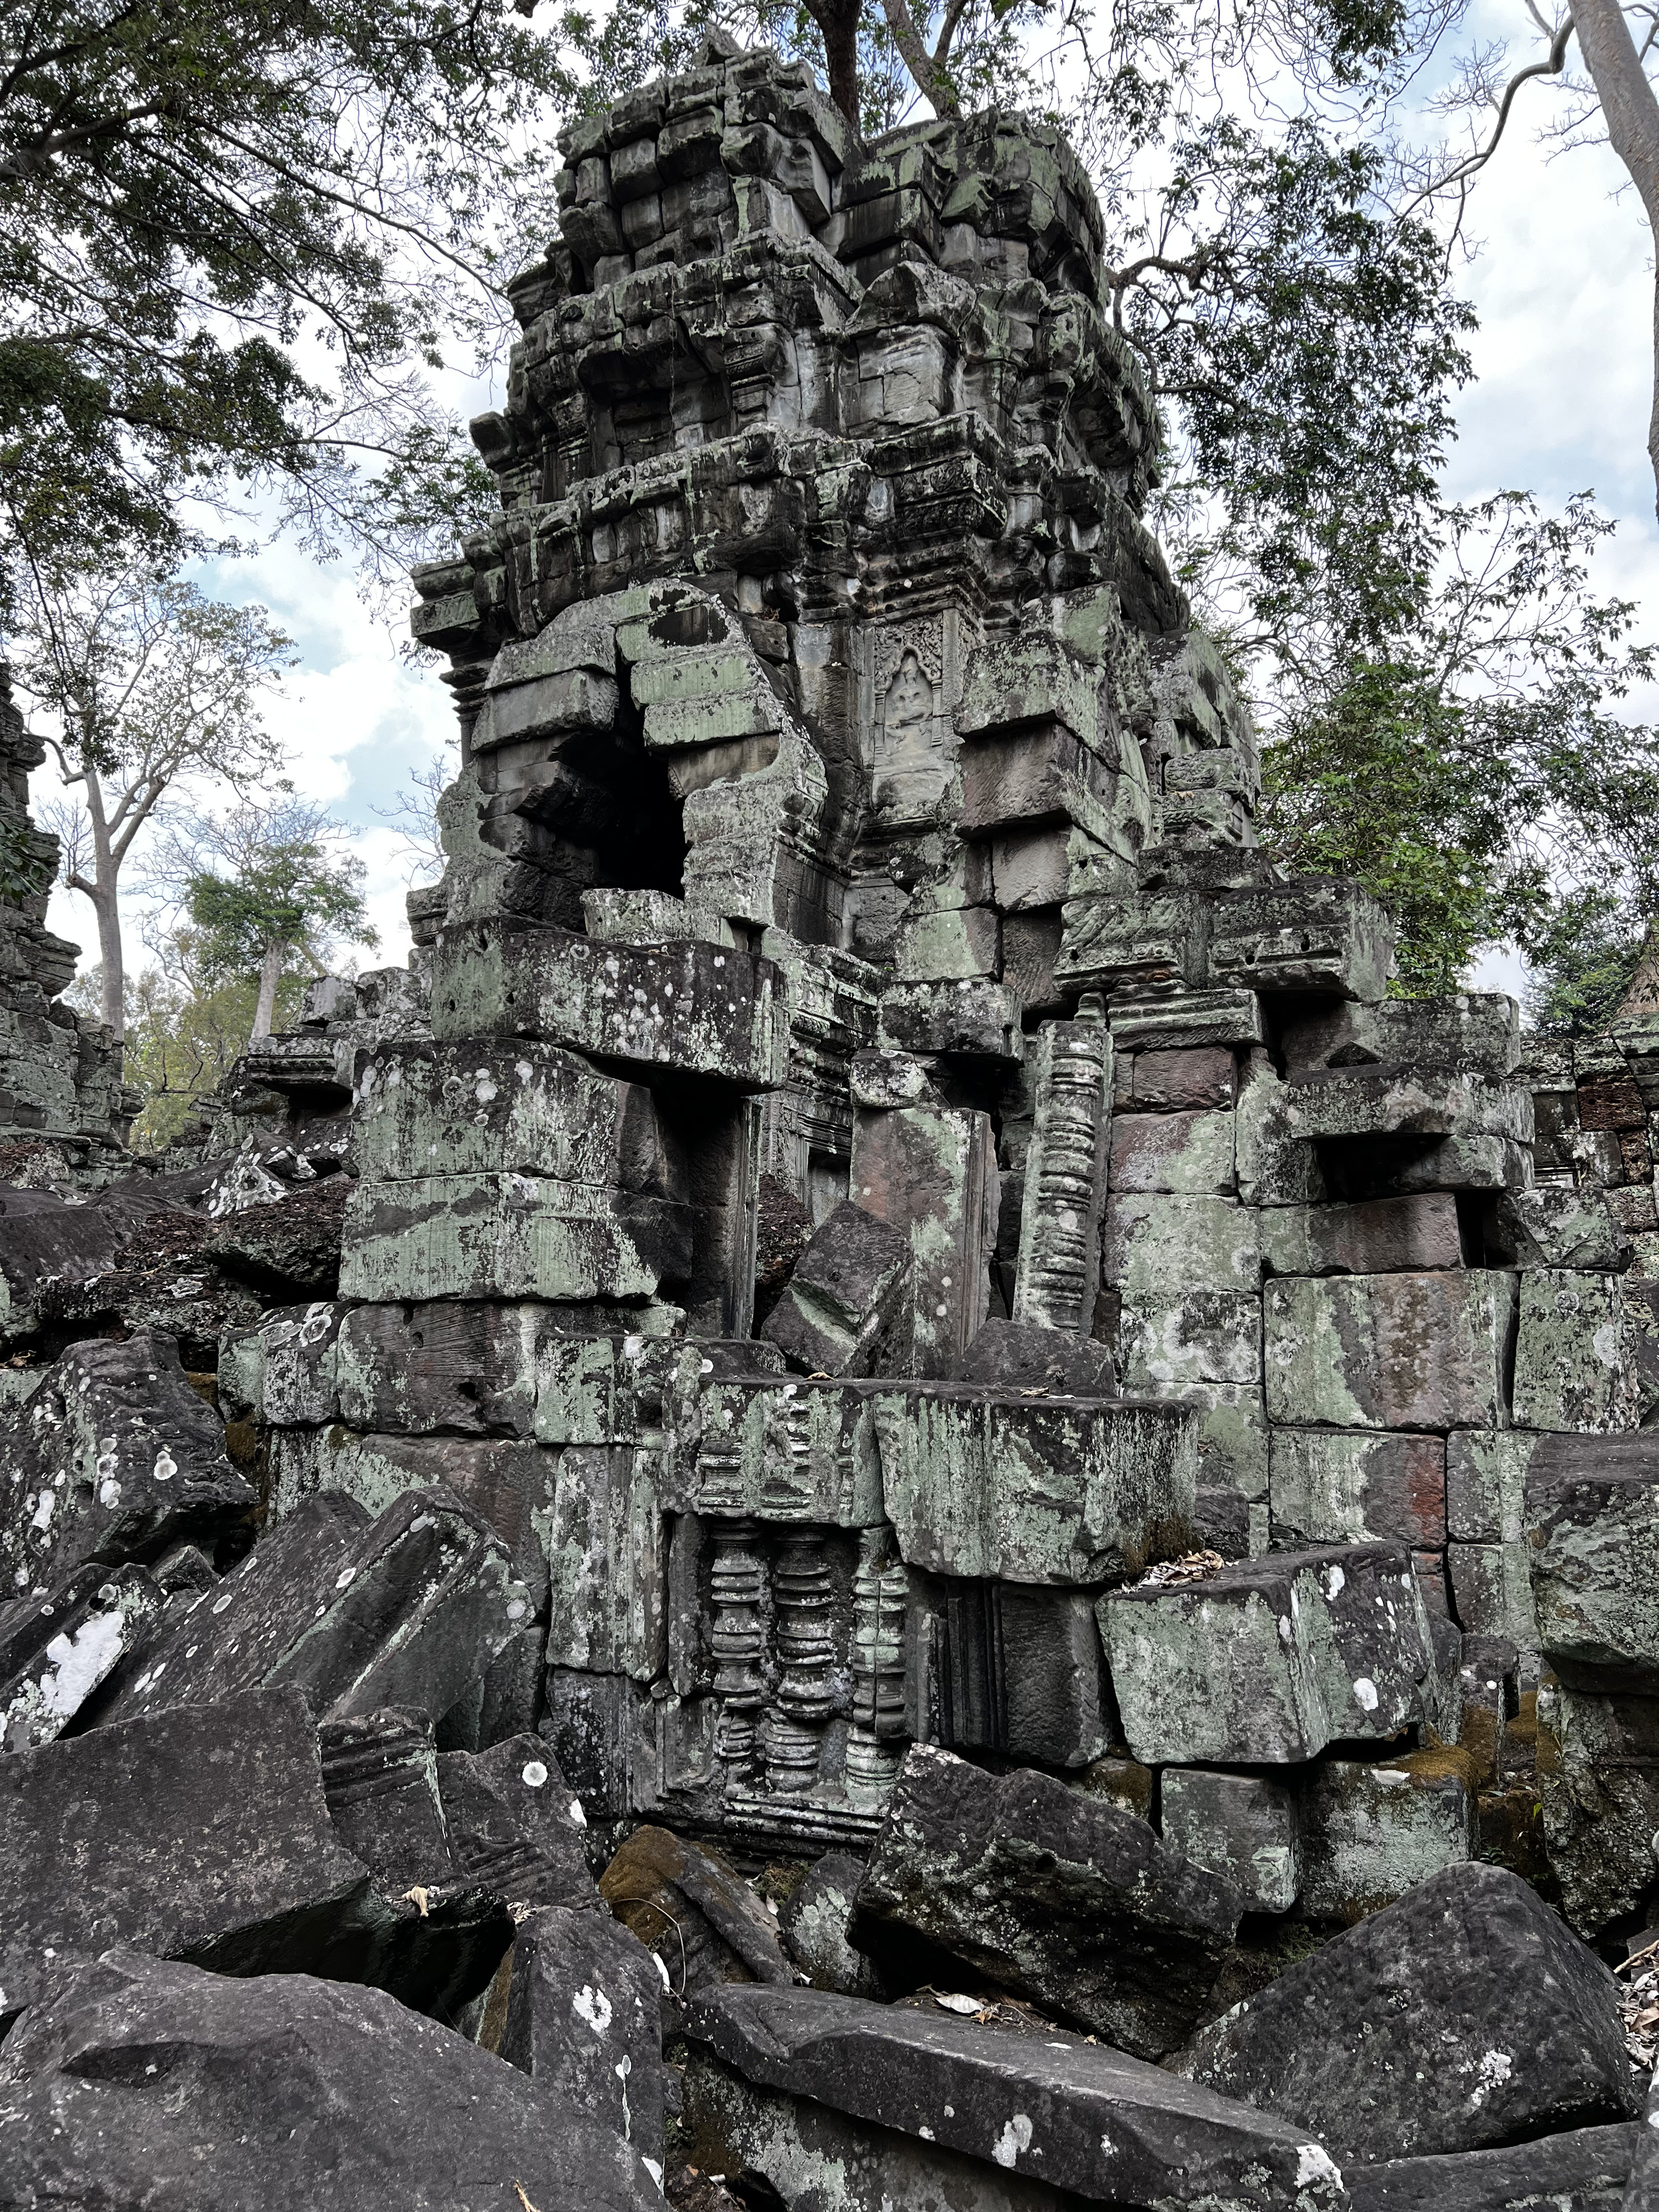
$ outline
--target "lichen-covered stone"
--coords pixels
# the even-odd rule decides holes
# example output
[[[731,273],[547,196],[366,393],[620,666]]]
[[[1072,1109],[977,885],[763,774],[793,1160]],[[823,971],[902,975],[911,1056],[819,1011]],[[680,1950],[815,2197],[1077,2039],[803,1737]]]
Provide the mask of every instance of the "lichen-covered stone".
[[[1475,1858],[1478,1837],[1474,1778],[1470,1764],[1453,1752],[1424,1752],[1376,1761],[1328,1760],[1314,1769],[1304,1805],[1304,1909],[1311,1915],[1353,1922],[1398,1899],[1443,1869]]]
[[[816,1231],[762,1330],[763,1336],[808,1373],[855,1376],[867,1373],[903,1308],[908,1320],[911,1297],[912,1255],[910,1240],[901,1229],[850,1201],[836,1208]]]
[[[222,1425],[186,1381],[173,1343],[153,1332],[142,1332],[119,1342],[94,1340],[70,1346],[20,1407],[0,1415],[0,1586],[18,1594],[45,1587],[85,1560],[110,1565],[153,1559],[174,1540],[201,1536],[213,1542],[247,1521],[258,1500],[226,1455]]]
[[[1302,1884],[1301,1815],[1296,1798],[1285,1786],[1267,1778],[1172,1765],[1160,1777],[1160,1829],[1167,1847],[1231,1882],[1250,1910],[1284,1912],[1296,1903]]]
[[[1270,1555],[1229,1565],[1202,1583],[1109,1591],[1097,1609],[1115,1692],[1134,1756],[1153,1764],[1281,1764],[1312,1759],[1330,1742],[1346,1739],[1389,1740],[1422,1714],[1422,1685],[1434,1658],[1415,1577],[1404,1547],[1377,1544]]]
[[[1182,2067],[1196,2081],[1316,2130],[1338,2159],[1359,2162],[1462,2151],[1632,2114],[1635,2101],[1609,1972],[1522,1880],[1504,1869],[1466,1863],[1446,1869],[1287,1971],[1198,2036]]]
[[[1424,1430],[1498,1426],[1504,1410],[1504,1354],[1516,1300],[1515,1278],[1490,1271],[1279,1279],[1268,1282],[1263,1292],[1264,1356],[1269,1418],[1285,1424]]]
[[[1521,1279],[1514,1374],[1514,1414],[1517,1425],[1542,1431],[1613,1431],[1634,1428],[1639,1413],[1635,1371],[1614,1278],[1541,1267],[1524,1273]]]
[[[855,1935],[873,1948],[878,1924],[922,1936],[991,1979],[1142,2057],[1159,2057],[1180,2041],[1195,2020],[1237,1926],[1243,1901],[1231,1884],[1168,1851],[1146,1822],[1032,1771],[992,1777],[941,1751],[920,1746],[910,1751],[859,1893]]]
[[[1446,1543],[1445,1444],[1439,1437],[1341,1429],[1274,1429],[1270,1443],[1270,1502],[1274,1542],[1291,1547],[1376,1539],[1401,1541],[1415,1549],[1438,1549]]]
[[[1584,1686],[1659,1692],[1659,1599],[1650,1571],[1659,1518],[1659,1440],[1646,1434],[1626,1437],[1541,1439],[1532,1457],[1526,1480],[1525,1507],[1534,1602],[1540,1648],[1557,1671]]]

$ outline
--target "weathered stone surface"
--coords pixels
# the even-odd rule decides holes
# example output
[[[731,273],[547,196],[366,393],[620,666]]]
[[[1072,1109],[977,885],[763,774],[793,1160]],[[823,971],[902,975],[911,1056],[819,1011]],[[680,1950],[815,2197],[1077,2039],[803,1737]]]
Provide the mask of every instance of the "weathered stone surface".
[[[1060,2191],[1096,2201],[1235,2208],[1338,2207],[1345,2202],[1334,2162],[1297,2130],[1112,2050],[1016,2035],[925,2014],[804,1991],[727,1990],[707,1996],[693,2009],[688,2032],[702,2051],[691,2070],[688,2100],[698,2141],[730,2145],[757,2171],[786,2187],[801,2170],[808,2142],[821,2156],[833,2137],[815,2129],[813,2106],[866,2124],[839,2136],[848,2150],[887,2130],[1047,2185],[1041,2198],[981,2194],[956,2162],[939,2168],[938,2198],[906,2194],[904,2203],[946,2203],[974,2207],[1060,2203]],[[757,2124],[765,2106],[729,2093],[730,2076],[811,2105],[775,2133]]]
[[[1013,1400],[960,1386],[948,1390],[883,1390],[873,1398],[884,1504],[906,1563],[957,1576],[1001,1575],[1018,1581],[1079,1583],[1118,1579],[1182,1547],[1195,1495],[1196,1448],[1194,1417],[1181,1407],[1039,1398]]]
[[[437,1755],[436,1780],[453,1860],[464,1876],[518,1905],[593,1910],[599,1903],[585,1852],[586,1822],[583,1808],[541,1739],[520,1734],[477,1754],[454,1751]]]
[[[1294,1966],[1194,2039],[1186,2068],[1196,2081],[1317,2130],[1337,2160],[1363,2162],[1486,2148],[1510,2139],[1631,2117],[1635,2102],[1608,1972],[1518,1877],[1504,1869],[1471,1864],[1449,1868]]]
[[[1547,1864],[1560,1889],[1561,1910],[1568,1922],[1589,1939],[1631,1912],[1650,1893],[1656,1871],[1652,1838],[1659,1830],[1659,1698],[1577,1688],[1547,1679],[1537,1695],[1537,1774]]]
[[[1527,1272],[1521,1277],[1518,1329],[1515,1353],[1514,1413],[1517,1425],[1543,1431],[1619,1431],[1634,1428],[1639,1413],[1634,1363],[1629,1352],[1617,1282],[1609,1276],[1541,1268]]]
[[[866,1862],[842,1852],[830,1852],[818,1858],[779,1911],[779,1932],[789,1955],[815,1989],[842,1995],[873,1998],[882,1996],[881,1978],[872,1960],[851,1944],[848,1936],[856,1896],[866,1869]]]
[[[49,1986],[53,1957],[122,1941],[235,1973],[275,1969],[327,1972],[331,1953],[361,1937],[374,1917],[367,1869],[342,1846],[326,1813],[314,1724],[297,1691],[277,1690],[147,1717],[0,1759],[0,1985],[3,2011],[30,2002]]]
[[[439,1175],[400,1183],[360,1183],[348,1205],[341,1294],[351,1299],[647,1299],[666,1283],[684,1284],[691,1273],[694,1231],[690,1210],[671,1200],[558,1181],[547,1176]]]
[[[1442,1869],[1477,1856],[1477,1808],[1472,1763],[1454,1753],[1431,1750],[1375,1762],[1328,1760],[1314,1769],[1304,1805],[1304,1909],[1310,1914],[1352,1922],[1393,1902]]]
[[[734,1980],[787,1984],[793,1978],[778,1943],[775,1923],[753,1892],[716,1856],[657,1826],[639,1827],[613,1856],[600,1880],[600,1893],[617,1917],[662,1962],[663,1984],[672,1996],[681,2002],[709,1985]]]
[[[1267,1778],[1170,1766],[1160,1779],[1160,1829],[1168,1849],[1223,1877],[1238,1891],[1248,1909],[1283,1912],[1296,1902],[1302,1883],[1301,1817],[1297,1800],[1285,1786]]]
[[[1215,984],[1246,984],[1255,992],[1333,993],[1345,999],[1374,1001],[1382,997],[1392,956],[1392,931],[1383,910],[1369,895],[1342,878],[1310,877],[1268,888],[1224,892],[1218,898],[1209,950],[1209,975]]]
[[[112,1714],[125,1718],[267,1686],[296,1685],[319,1717],[337,1718],[398,1705],[413,1705],[438,1718],[447,1712],[530,1616],[528,1595],[512,1577],[506,1549],[483,1517],[441,1491],[409,1493],[375,1520],[349,1499],[327,1493],[308,1501],[264,1539],[215,1592],[199,1597],[166,1639],[144,1652],[143,1672],[122,1686]]]
[[[1495,1085],[1473,1074],[1436,1068],[1380,1065],[1319,1069],[1293,1079],[1285,1105],[1291,1133],[1313,1141],[1405,1136],[1433,1139],[1495,1137],[1528,1145],[1534,1132],[1531,1095],[1523,1086]]]
[[[1653,2150],[1656,2103],[1654,2093],[1650,2083],[1647,2097],[1643,2125],[1636,2130],[1631,2167],[1623,2203],[1630,2212],[1649,2212],[1659,2193],[1659,2175],[1656,2174]]]
[[[1504,1415],[1504,1352],[1516,1300],[1516,1279],[1491,1271],[1279,1279],[1268,1282],[1263,1291],[1264,1357],[1269,1419],[1278,1423],[1392,1429],[1492,1428]]]
[[[1064,1397],[1110,1397],[1115,1395],[1115,1378],[1110,1353],[1103,1344],[1054,1328],[1033,1327],[994,1318],[984,1324],[964,1354],[956,1379],[1004,1389],[1041,1391]]]
[[[15,1751],[34,1747],[57,1739],[116,1667],[140,1647],[161,1614],[167,1594],[146,1570],[131,1565],[110,1570],[94,1563],[77,1568],[42,1598],[32,1596],[0,1607],[0,1749]]]
[[[330,1816],[343,1844],[370,1869],[382,1891],[399,1897],[415,1885],[434,1889],[453,1877],[454,1864],[439,1789],[434,1729],[430,1715],[413,1708],[392,1708],[321,1723],[319,1731],[323,1787]]]
[[[992,1979],[1141,2057],[1159,2057],[1188,2033],[1214,1978],[1223,1949],[1235,1932],[1243,1901],[1232,1885],[1167,1851],[1146,1822],[1029,1770],[994,1778],[940,1750],[917,1746],[908,1754],[858,1895],[855,1935],[872,1944],[878,1923],[922,1936]]]
[[[1328,1273],[1369,1274],[1456,1268],[1462,1265],[1462,1253],[1455,1196],[1447,1191],[1418,1196],[1380,1199],[1353,1205],[1288,1206],[1267,1207],[1260,1216],[1263,1260],[1273,1275],[1314,1276]]]
[[[883,1112],[860,1112],[854,1122],[850,1193],[858,1205],[908,1236],[912,1254],[913,1372],[924,1377],[951,1373],[987,1316],[990,1260],[995,1249],[999,1191],[993,1133],[989,1115],[918,1106]]]
[[[1291,1547],[1376,1539],[1396,1540],[1417,1549],[1438,1548],[1446,1543],[1444,1444],[1439,1437],[1327,1429],[1277,1429],[1270,1442],[1270,1501],[1273,1540]]]
[[[1230,1112],[1209,1112],[1115,1115],[1111,1126],[1110,1182],[1113,1192],[1195,1196],[1231,1194],[1237,1188],[1233,1146],[1233,1118]]]
[[[483,1036],[538,1039],[639,1066],[714,1075],[744,1088],[768,1090],[782,1081],[786,1032],[776,969],[773,963],[738,951],[687,941],[644,948],[605,944],[556,928],[514,929],[488,922],[448,931],[434,953],[432,1030],[440,1042]]]
[[[909,1237],[890,1222],[848,1201],[837,1207],[816,1231],[762,1330],[763,1336],[807,1373],[856,1376],[870,1373],[902,1313],[908,1322],[912,1295],[912,1255]],[[896,1347],[901,1365],[908,1351],[908,1328]]]
[[[1626,1437],[1553,1437],[1537,1441],[1527,1469],[1524,1508],[1539,1645],[1559,1673],[1586,1686],[1659,1691],[1659,1605],[1650,1573],[1655,1534],[1659,1526],[1659,1438],[1645,1434]]]
[[[1390,1738],[1423,1713],[1422,1683],[1435,1662],[1421,1599],[1404,1547],[1378,1544],[1273,1554],[1228,1565],[1205,1583],[1109,1592],[1097,1607],[1111,1677],[1128,1741],[1136,1756],[1154,1764],[1279,1764],[1310,1759],[1335,1740]]]
[[[1513,2146],[1365,2165],[1346,2164],[1342,2172],[1354,2212],[1544,2212],[1547,2206],[1565,2212],[1620,2212],[1641,2130],[1634,2123],[1575,2130]]]
[[[1609,1203],[1610,1194],[1589,1187],[1583,1189],[1543,1185],[1504,1193],[1492,1201],[1486,1231],[1490,1243],[1521,1267],[1614,1272],[1628,1264],[1632,1249],[1630,1238],[1614,1219]]]
[[[173,1343],[148,1330],[118,1343],[97,1340],[74,1345],[47,1372],[23,1405],[0,1417],[0,1586],[22,1592],[48,1585],[82,1562],[146,1561],[182,1537],[215,1541],[248,1521],[257,1497],[226,1457],[222,1425],[186,1381]]]
[[[500,2056],[529,2076],[548,2098],[586,2123],[620,2138],[660,2178],[664,2155],[664,2110],[660,2019],[662,1987],[656,1960],[610,1914],[544,1905],[520,1920],[514,1935],[507,2017]]]
[[[350,1988],[293,1972],[240,1978],[156,1960],[120,1945],[58,1972],[52,1991],[8,2036],[0,2061],[0,2129],[7,2146],[8,2181],[19,2203],[147,2203],[168,2212],[214,2204],[282,2203],[324,2209],[392,2201],[418,2212],[515,2202],[514,2184],[544,2212],[643,2212],[660,2197],[642,2161],[607,2130],[580,2119],[514,2069],[380,1990]]]

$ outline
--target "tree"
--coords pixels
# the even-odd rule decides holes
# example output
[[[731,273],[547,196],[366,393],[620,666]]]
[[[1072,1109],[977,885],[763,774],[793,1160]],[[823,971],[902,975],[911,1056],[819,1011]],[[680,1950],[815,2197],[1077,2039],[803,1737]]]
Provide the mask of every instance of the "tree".
[[[258,987],[248,1041],[270,1036],[279,985],[286,970],[300,958],[323,973],[330,947],[343,941],[372,946],[379,940],[367,923],[360,862],[339,851],[342,832],[325,809],[291,796],[270,808],[243,805],[222,817],[198,817],[173,829],[165,874],[192,930],[200,975],[209,988],[256,975]]]
[[[1400,933],[1398,990],[1407,996],[1455,989],[1480,946],[1506,939],[1563,974],[1604,968],[1614,922],[1633,946],[1659,908],[1659,729],[1625,722],[1615,709],[1659,670],[1659,652],[1633,641],[1634,605],[1589,592],[1587,558],[1612,526],[1582,495],[1559,518],[1541,514],[1530,497],[1509,493],[1451,516],[1452,556],[1435,592],[1375,658],[1349,659],[1340,638],[1291,672],[1267,700],[1262,836],[1288,867],[1354,874],[1392,910]]]
[[[44,563],[69,558],[101,567],[142,551],[171,566],[187,530],[179,502],[268,489],[320,540],[345,530],[388,551],[385,516],[354,464],[400,464],[441,486],[469,480],[465,449],[429,399],[417,366],[436,364],[443,335],[497,330],[506,312],[495,286],[550,224],[545,139],[576,89],[559,40],[539,37],[506,0],[386,0],[368,8],[335,0],[21,0],[0,11],[0,619],[22,545]]]
[[[27,566],[12,651],[16,678],[56,724],[45,733],[64,784],[82,797],[44,809],[44,819],[63,841],[63,881],[89,901],[96,921],[101,981],[100,1017],[120,1039],[125,1027],[125,962],[118,895],[122,871],[137,842],[180,785],[212,777],[246,798],[280,766],[280,750],[261,720],[261,700],[295,659],[289,639],[270,623],[263,607],[236,608],[211,602],[191,584],[137,568],[100,577],[82,572],[57,580]]]

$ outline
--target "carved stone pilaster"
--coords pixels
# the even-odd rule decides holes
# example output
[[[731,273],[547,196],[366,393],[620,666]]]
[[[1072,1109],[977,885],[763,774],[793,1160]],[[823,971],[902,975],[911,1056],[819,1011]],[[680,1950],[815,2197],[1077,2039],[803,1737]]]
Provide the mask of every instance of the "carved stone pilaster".
[[[1015,1322],[1085,1334],[1090,1328],[1099,1276],[1099,1245],[1111,1108],[1112,1044],[1097,999],[1085,999],[1078,1020],[1045,1024],[1040,1033],[1035,1072],[1035,1123],[1026,1163],[1023,1212],[1012,1317]]]
[[[768,1780],[774,1793],[795,1796],[810,1790],[817,1777],[823,1731],[831,1716],[834,1697],[830,1679],[834,1662],[833,1594],[823,1538],[816,1534],[793,1537],[781,1548],[774,1566],[772,1584],[776,1626],[775,1649],[780,1671],[767,1746]]]
[[[860,1537],[859,1563],[854,1574],[852,1659],[854,1682],[853,1717],[845,1759],[848,1799],[861,1809],[877,1809],[884,1800],[902,1765],[908,1734],[905,1707],[905,1629],[908,1579],[905,1568],[894,1554],[890,1528],[865,1530]]]
[[[726,1771],[728,1786],[743,1784],[751,1778],[757,1759],[756,1717],[763,1702],[764,1688],[761,1668],[764,1637],[762,1607],[766,1573],[750,1522],[730,1523],[717,1534],[709,1581],[714,1618],[709,1641],[716,1662],[713,1688],[720,1705],[715,1752]]]

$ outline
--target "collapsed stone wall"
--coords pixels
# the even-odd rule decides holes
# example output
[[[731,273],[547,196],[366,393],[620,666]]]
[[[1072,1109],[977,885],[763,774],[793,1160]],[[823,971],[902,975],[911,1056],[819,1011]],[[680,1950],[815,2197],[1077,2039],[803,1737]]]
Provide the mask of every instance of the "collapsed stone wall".
[[[139,1101],[122,1086],[120,1054],[106,1027],[64,1006],[59,995],[74,978],[78,948],[46,930],[44,918],[59,857],[58,838],[37,829],[28,813],[28,775],[45,758],[45,745],[30,733],[13,697],[10,670],[0,661],[0,1154],[8,1163],[7,1180],[27,1179],[31,1158],[39,1178],[54,1176],[97,1179],[118,1155]]]
[[[1613,1194],[1606,1143],[1565,1180],[1555,1104],[1507,999],[1390,1001],[1388,920],[1352,882],[1285,877],[1255,845],[1256,742],[1223,659],[1193,620],[1143,520],[1159,426],[1134,361],[1098,308],[1099,215],[1076,160],[1055,134],[1000,112],[855,144],[802,68],[712,46],[701,65],[564,134],[562,241],[513,288],[520,322],[504,410],[474,427],[503,507],[457,559],[419,572],[416,637],[448,654],[464,753],[441,811],[447,870],[410,908],[431,977],[430,1028],[360,1057],[339,1300],[267,1328],[230,1365],[268,1426],[271,1510],[341,1489],[379,1509],[411,1483],[445,1482],[508,1532],[537,1612],[478,1698],[546,1733],[593,1813],[793,1846],[867,1842],[911,1742],[1044,1765],[1158,1816],[1183,1849],[1240,1874],[1266,1848],[1260,1904],[1347,1912],[1480,1851],[1541,1871],[1528,1729],[1544,1652],[1526,1530],[1611,1431],[1644,1468],[1650,1390],[1637,1201]],[[754,1231],[763,1175],[814,1227],[790,1282],[757,1330]],[[1137,1588],[1147,1568],[1200,1547],[1201,1561]]]
[[[1639,996],[1607,1037],[1567,1049],[1523,1036],[1507,999],[1391,1001],[1387,920],[1352,883],[1284,877],[1255,847],[1250,722],[1143,524],[1158,425],[1132,361],[1097,312],[1098,218],[1081,171],[1053,133],[999,113],[855,144],[805,71],[713,40],[695,67],[566,134],[562,243],[522,280],[507,408],[477,428],[503,492],[495,524],[418,579],[416,635],[447,653],[464,745],[410,969],[316,987],[297,1030],[250,1052],[180,1159],[76,1206],[7,1191],[0,1268],[0,2126],[26,2196],[215,2203],[408,2199],[714,2212],[778,2202],[805,2212],[1143,2204],[1229,2212],[1645,2206],[1659,2147],[1634,2118],[1659,2045],[1659,1620],[1652,1603],[1656,1247],[1650,1121],[1659,1031]]]

